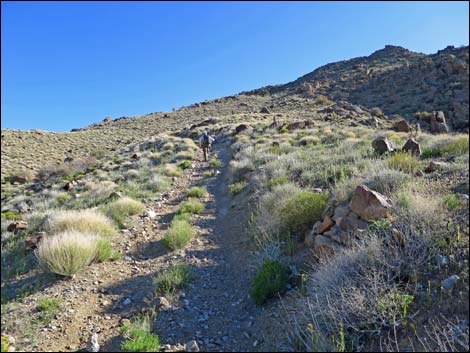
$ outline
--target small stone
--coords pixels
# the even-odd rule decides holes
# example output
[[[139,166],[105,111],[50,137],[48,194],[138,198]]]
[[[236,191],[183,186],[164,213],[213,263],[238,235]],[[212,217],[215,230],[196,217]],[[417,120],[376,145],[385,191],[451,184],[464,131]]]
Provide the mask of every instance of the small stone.
[[[86,348],[87,352],[99,352],[100,348],[100,346],[98,342],[98,334],[96,333],[94,333],[89,337]]]
[[[199,352],[200,350],[198,344],[195,340],[193,340],[188,342],[187,342],[185,346],[185,351],[188,352]]]
[[[446,266],[450,264],[450,260],[449,256],[437,255],[435,257],[436,264],[441,267],[442,266]]]
[[[123,302],[124,307],[125,306],[130,305],[132,301],[131,300],[130,298],[126,298]]]
[[[449,290],[453,288],[457,283],[460,278],[460,277],[456,275],[453,275],[442,281],[442,287]]]

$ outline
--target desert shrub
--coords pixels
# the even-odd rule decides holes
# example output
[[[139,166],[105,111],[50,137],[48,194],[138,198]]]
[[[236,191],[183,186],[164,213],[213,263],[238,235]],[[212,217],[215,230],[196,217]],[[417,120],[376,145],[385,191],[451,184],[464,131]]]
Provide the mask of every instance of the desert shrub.
[[[62,302],[60,298],[49,298],[45,297],[38,300],[37,305],[37,309],[39,313],[38,320],[41,325],[47,325],[60,311]]]
[[[453,211],[459,209],[462,205],[462,203],[458,196],[455,194],[449,194],[444,197],[443,200],[444,205],[450,210]]]
[[[126,352],[156,352],[160,351],[160,345],[158,336],[151,332],[151,321],[149,317],[144,317],[139,320],[137,320],[130,324],[124,326],[120,329],[126,340],[122,343],[121,347],[121,351]]]
[[[67,176],[72,176],[85,173],[89,169],[95,167],[97,162],[96,158],[92,156],[87,157],[74,159],[73,161],[59,164],[60,165],[50,165],[43,168],[38,171],[37,178],[42,181],[56,181]]]
[[[167,177],[163,176],[159,174],[155,174],[150,177],[150,179],[148,183],[148,187],[151,191],[156,192],[162,192],[168,190],[171,185],[171,184]]]
[[[209,166],[213,168],[217,168],[222,166],[223,164],[217,157],[213,157],[211,158],[210,158],[209,162]]]
[[[48,238],[41,242],[35,253],[41,267],[53,273],[65,276],[71,276],[81,271],[95,259],[97,242],[100,238],[96,235],[74,231],[67,231]]]
[[[418,119],[422,120],[426,120],[429,121],[434,113],[430,112],[422,111],[424,112],[415,112],[414,116]]]
[[[316,145],[320,143],[320,138],[317,136],[304,136],[298,141],[299,145],[304,146],[312,144],[312,145]]]
[[[57,202],[61,204],[66,202],[67,201],[71,198],[71,195],[67,193],[63,193],[63,194],[58,195],[56,199]]]
[[[181,214],[177,214],[173,217],[172,221],[184,221],[189,222],[191,219],[191,214],[189,213],[179,213]]]
[[[464,136],[456,139],[448,143],[430,147],[423,149],[422,158],[433,158],[440,157],[453,154],[460,155],[469,153],[469,136]]]
[[[166,164],[164,167],[163,172],[166,176],[173,177],[180,177],[183,175],[182,170],[175,165],[173,164]]]
[[[1,215],[1,219],[10,220],[21,220],[22,218],[21,214],[17,214],[17,213],[10,211],[6,211],[8,212],[2,212]]]
[[[153,280],[156,292],[159,295],[172,295],[176,293],[179,289],[186,287],[189,282],[191,278],[191,274],[190,270],[188,266],[183,264],[177,264],[170,268],[157,275]]]
[[[328,202],[328,194],[324,193],[317,193],[309,191],[301,191],[293,196],[287,203],[284,208],[281,209],[280,214],[282,220],[285,225],[291,231],[298,231],[313,224],[317,221],[321,220],[322,214]]]
[[[186,160],[182,161],[182,162],[178,164],[178,167],[184,170],[185,169],[189,168],[191,166],[191,162],[189,160]]]
[[[207,194],[207,189],[203,187],[192,187],[188,192],[188,197],[202,198],[206,196]]]
[[[194,231],[191,225],[187,221],[183,220],[174,220],[165,234],[164,238],[164,242],[167,247],[171,250],[175,250],[184,248],[188,243],[194,235]]]
[[[380,193],[390,195],[395,192],[404,187],[412,180],[412,177],[408,174],[403,171],[385,168],[380,170],[375,171],[365,182],[366,185],[372,189]]]
[[[77,231],[85,233],[92,233],[104,236],[113,236],[116,232],[116,230],[109,219],[105,216],[90,209],[80,210],[76,211],[72,210],[68,211],[63,210],[52,213],[48,221],[48,230],[53,233],[55,232],[70,231]]]
[[[406,152],[398,152],[388,157],[388,166],[392,169],[399,170],[408,173],[412,174],[419,168],[420,164],[416,156]]]
[[[241,192],[242,192],[246,185],[246,181],[241,181],[228,185],[228,187],[230,192],[233,196],[238,194]]]
[[[257,273],[253,282],[250,294],[255,303],[259,305],[263,304],[268,299],[277,295],[286,292],[289,274],[289,268],[278,261],[266,259],[263,263],[261,268]]]
[[[183,202],[177,212],[178,214],[185,213],[195,214],[199,214],[203,212],[205,208],[204,204],[197,200],[191,199],[186,200],[188,201]]]
[[[144,205],[140,202],[136,200],[132,199],[128,197],[123,197],[104,206],[103,209],[104,213],[109,217],[114,220],[119,227],[122,228],[126,227],[126,219],[128,216],[142,213],[144,209]]]
[[[181,151],[176,154],[175,159],[178,160],[182,160],[180,159],[187,160],[192,160],[194,157],[194,152],[187,150],[189,151]]]
[[[268,181],[268,187],[271,192],[277,185],[280,185],[285,184],[289,182],[289,178],[286,176],[280,176],[272,178]]]

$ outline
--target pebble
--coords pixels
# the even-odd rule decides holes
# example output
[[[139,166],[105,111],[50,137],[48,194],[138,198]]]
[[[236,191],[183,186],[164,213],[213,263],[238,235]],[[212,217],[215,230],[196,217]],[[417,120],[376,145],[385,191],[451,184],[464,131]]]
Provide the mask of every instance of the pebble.
[[[130,298],[126,298],[123,302],[123,305],[126,306],[130,304],[132,303],[130,302],[132,302]]]
[[[453,288],[457,283],[460,278],[460,277],[456,275],[453,275],[442,281],[442,287],[449,290]]]
[[[185,346],[185,351],[190,352],[199,352],[200,350],[198,344],[195,340],[193,340],[188,342],[187,342]]]

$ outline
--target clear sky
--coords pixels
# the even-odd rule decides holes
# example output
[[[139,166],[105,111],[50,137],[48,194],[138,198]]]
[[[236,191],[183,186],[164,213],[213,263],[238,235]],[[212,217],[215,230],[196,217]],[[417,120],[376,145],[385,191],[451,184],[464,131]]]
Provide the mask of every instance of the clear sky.
[[[224,2],[1,2],[1,98],[2,128],[29,129],[43,129],[51,131],[64,131],[98,122],[108,116],[116,118],[169,110],[200,101],[233,94],[271,84],[287,83],[327,63],[370,54],[388,44],[399,45],[411,50],[429,54],[450,45],[469,45],[469,7],[468,2]]]

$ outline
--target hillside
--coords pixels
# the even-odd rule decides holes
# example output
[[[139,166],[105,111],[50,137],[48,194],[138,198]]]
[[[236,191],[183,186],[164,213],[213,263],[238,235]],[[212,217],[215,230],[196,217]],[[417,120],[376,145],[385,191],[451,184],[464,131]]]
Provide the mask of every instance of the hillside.
[[[469,351],[469,147],[468,124],[468,48],[447,48],[433,55],[415,53],[399,47],[387,46],[369,56],[326,65],[292,82],[190,105],[171,112],[158,112],[138,117],[111,119],[66,133],[2,130],[2,211],[1,234],[2,350],[56,351]],[[206,129],[216,140],[205,162],[196,139]]]

